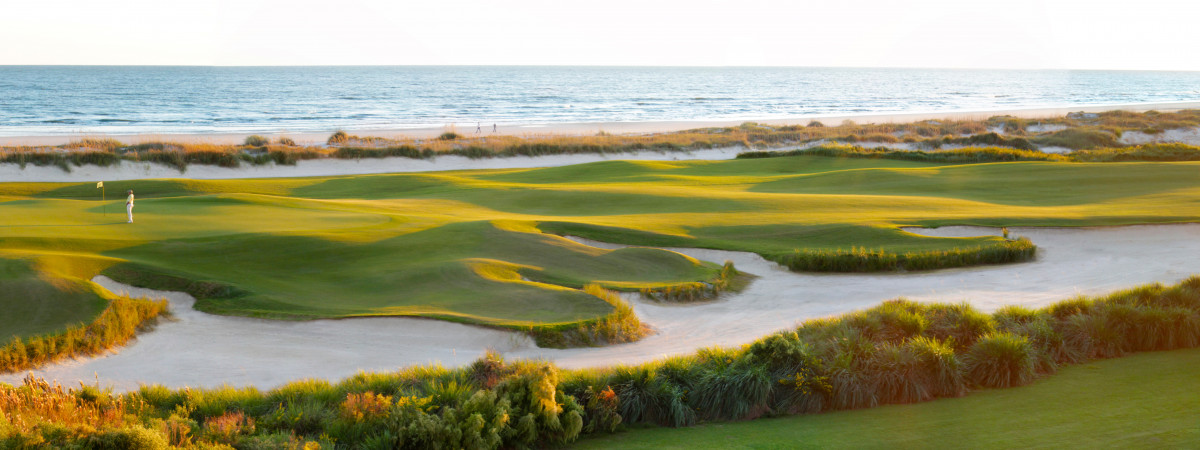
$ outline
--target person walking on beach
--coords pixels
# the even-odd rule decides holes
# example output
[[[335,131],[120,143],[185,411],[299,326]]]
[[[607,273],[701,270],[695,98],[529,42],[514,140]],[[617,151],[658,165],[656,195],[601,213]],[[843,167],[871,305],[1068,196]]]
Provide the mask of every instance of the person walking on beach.
[[[128,195],[126,204],[128,219],[127,223],[133,223],[133,218],[132,212],[134,205],[134,195],[132,190],[128,190],[127,193]]]
[[[494,122],[493,127],[493,133],[496,133],[497,131],[497,126]]]
[[[481,123],[479,122],[477,122],[476,134],[478,135],[481,134]]]

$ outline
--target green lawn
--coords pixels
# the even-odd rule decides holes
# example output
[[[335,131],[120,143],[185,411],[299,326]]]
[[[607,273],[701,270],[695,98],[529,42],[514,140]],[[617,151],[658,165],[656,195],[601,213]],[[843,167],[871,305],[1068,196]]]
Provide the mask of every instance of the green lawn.
[[[0,183],[0,251],[19,255],[46,272],[67,272],[82,281],[102,272],[145,287],[187,288],[203,294],[196,308],[215,313],[295,319],[388,315],[414,315],[514,327],[574,323],[607,314],[613,306],[578,289],[588,283],[629,290],[714,278],[721,261],[701,262],[673,252],[646,248],[606,251],[574,243],[553,234],[570,234],[638,245],[709,247],[771,254],[803,249],[845,249],[863,247],[900,252],[975,247],[1001,238],[928,238],[901,231],[900,226],[965,224],[1068,226],[1200,221],[1200,163],[1007,163],[948,165],[900,161],[799,156],[729,161],[644,162],[613,161],[553,168],[278,179],[105,181],[110,191],[136,190],[136,224],[124,224],[122,198],[102,206],[93,183]],[[41,330],[64,326],[95,312],[82,307],[82,313],[49,321]],[[0,323],[0,335],[24,333],[13,320]],[[16,303],[31,295],[0,291],[0,302]],[[8,279],[32,279],[35,272],[12,272]]]
[[[1068,367],[1029,386],[1008,389],[976,391],[965,397],[908,405],[892,405],[869,409],[705,425],[682,429],[642,428],[610,435],[593,435],[576,444],[578,448],[905,448],[1194,448],[1200,445],[1200,348],[1174,351],[1145,353]]]
[[[90,284],[78,279],[58,276],[35,269],[28,259],[5,259],[0,252],[0,312],[0,345],[4,345],[14,336],[22,338],[56,332],[74,324],[91,322],[105,307],[107,302]]]

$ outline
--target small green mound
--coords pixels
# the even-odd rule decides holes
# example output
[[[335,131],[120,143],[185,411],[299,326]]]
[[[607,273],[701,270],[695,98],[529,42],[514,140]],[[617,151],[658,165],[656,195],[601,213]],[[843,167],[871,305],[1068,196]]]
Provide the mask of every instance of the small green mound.
[[[59,332],[73,325],[92,322],[104,309],[108,303],[91,283],[59,277],[35,270],[29,260],[7,259],[0,257],[0,308],[4,313],[0,315],[0,340],[15,337],[23,338]]]

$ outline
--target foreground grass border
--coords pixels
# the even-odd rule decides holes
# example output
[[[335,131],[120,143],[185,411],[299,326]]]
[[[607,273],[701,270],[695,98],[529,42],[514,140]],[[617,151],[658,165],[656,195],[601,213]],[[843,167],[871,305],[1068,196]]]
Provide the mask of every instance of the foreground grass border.
[[[930,448],[950,446],[964,448],[1129,448],[1133,447],[1184,448],[1200,445],[1200,429],[1195,422],[1195,412],[1200,409],[1200,379],[1194,372],[1200,365],[1200,348],[1142,353],[1063,368],[1059,373],[1020,388],[982,390],[965,397],[911,405],[895,405],[825,414],[771,418],[750,421],[709,423],[690,428],[638,427],[614,434],[594,434],[580,439],[573,448],[661,449],[732,448]]]
[[[22,386],[0,385],[0,447],[64,446],[251,447],[481,448],[555,446],[573,442],[583,433],[613,432],[626,424],[688,426],[704,421],[741,420],[769,416],[866,408],[884,404],[924,402],[939,397],[959,397],[970,391],[1025,385],[1062,366],[1139,352],[1200,346],[1200,275],[1174,286],[1146,285],[1101,297],[1068,299],[1035,311],[1011,305],[987,316],[966,305],[920,304],[899,300],[835,318],[807,321],[795,331],[776,333],[740,348],[709,348],[695,354],[642,365],[562,372],[550,363],[534,361],[507,362],[492,353],[465,368],[417,367],[387,374],[359,374],[336,385],[320,380],[298,381],[265,393],[251,387],[171,390],[161,386],[144,386],[137,392],[119,395],[89,387],[67,389],[28,377]]]

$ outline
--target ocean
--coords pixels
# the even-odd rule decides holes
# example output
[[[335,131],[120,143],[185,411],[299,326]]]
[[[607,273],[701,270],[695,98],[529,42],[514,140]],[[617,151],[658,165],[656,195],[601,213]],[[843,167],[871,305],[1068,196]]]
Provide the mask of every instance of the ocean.
[[[504,126],[565,123],[703,120],[748,120],[824,115],[973,111],[1200,100],[1200,72],[1060,71],[847,68],[700,67],[582,67],[424,66],[298,67],[82,66],[0,66],[0,136],[146,133],[150,134],[361,131],[437,127],[451,124],[472,128],[477,122]]]

